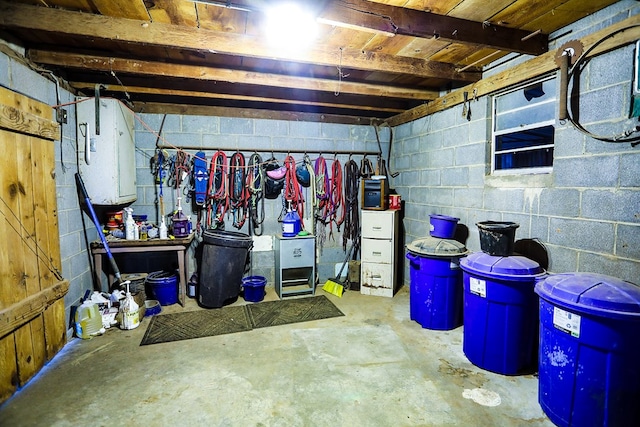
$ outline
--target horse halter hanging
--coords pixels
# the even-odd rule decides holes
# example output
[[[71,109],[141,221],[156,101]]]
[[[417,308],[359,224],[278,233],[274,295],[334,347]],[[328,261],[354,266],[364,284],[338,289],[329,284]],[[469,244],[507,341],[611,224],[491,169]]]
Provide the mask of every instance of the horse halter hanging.
[[[259,154],[255,153],[250,157],[246,175],[246,186],[249,196],[247,204],[249,213],[248,213],[250,224],[250,231],[253,231],[254,235],[260,236],[263,232],[263,223],[265,218],[264,199],[265,172],[262,159]]]
[[[247,204],[249,196],[249,191],[245,184],[245,159],[243,153],[237,152],[230,158],[229,175],[229,203],[233,219],[233,226],[239,229],[243,226],[248,216]]]
[[[210,165],[207,196],[207,210],[206,227],[217,227],[218,224],[223,223],[225,213],[227,212],[229,203],[227,185],[227,155],[222,151],[217,151],[212,158]]]

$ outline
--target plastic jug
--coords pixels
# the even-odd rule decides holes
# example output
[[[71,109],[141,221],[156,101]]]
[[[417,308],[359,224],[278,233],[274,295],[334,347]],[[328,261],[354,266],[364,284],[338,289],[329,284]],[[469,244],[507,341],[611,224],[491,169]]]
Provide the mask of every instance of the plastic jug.
[[[76,336],[83,339],[89,339],[94,336],[99,335],[105,332],[102,323],[102,316],[98,308],[97,304],[87,298],[76,311],[75,316],[75,326]]]
[[[140,323],[139,316],[139,307],[133,298],[130,292],[129,287],[129,281],[126,281],[127,290],[125,298],[122,303],[120,307],[120,316],[121,314],[120,328],[126,330],[133,329],[138,327]]]
[[[285,215],[283,219],[283,223],[282,227],[284,232],[282,233],[283,237],[294,237],[300,232],[301,228],[300,217],[297,212],[298,211],[293,210],[289,210]]]
[[[177,211],[174,215],[172,220],[173,228],[173,235],[178,238],[187,237],[189,234],[188,226],[189,220],[184,214],[180,202],[181,198],[179,196],[178,201]]]

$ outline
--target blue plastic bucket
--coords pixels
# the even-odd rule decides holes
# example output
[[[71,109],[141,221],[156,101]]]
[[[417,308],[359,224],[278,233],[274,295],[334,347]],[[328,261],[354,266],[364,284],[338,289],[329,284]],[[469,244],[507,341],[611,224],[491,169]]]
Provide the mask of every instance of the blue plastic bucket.
[[[454,237],[457,225],[459,218],[452,217],[444,215],[436,214],[430,214],[430,235],[434,237],[446,239],[450,239]]]
[[[178,302],[178,275],[175,273],[161,271],[157,271],[149,274],[146,279],[147,291],[149,299],[155,299],[163,306],[171,305]]]
[[[248,276],[242,279],[242,284],[244,293],[244,297],[245,301],[252,302],[259,302],[263,300],[265,295],[265,288],[267,281],[266,277],[260,276]]]
[[[638,332],[640,328],[640,287],[616,278],[594,273],[565,273],[551,276],[536,285],[535,291],[540,297],[539,403],[546,415],[558,426],[625,426],[638,425],[640,421],[640,343]]]
[[[463,316],[464,320],[463,341],[463,353],[475,365],[486,370],[506,375],[513,375],[534,372],[537,363],[538,313],[538,299],[534,291],[535,283],[544,277],[545,273],[537,262],[521,256],[501,257],[491,256],[479,251],[461,260],[460,265],[463,270],[464,298]]]

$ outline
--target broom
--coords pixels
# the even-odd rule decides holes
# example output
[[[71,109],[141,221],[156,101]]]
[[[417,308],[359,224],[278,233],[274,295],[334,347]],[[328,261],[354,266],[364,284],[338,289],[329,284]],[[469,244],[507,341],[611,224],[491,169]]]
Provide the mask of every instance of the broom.
[[[338,273],[334,279],[327,279],[322,289],[327,292],[336,296],[341,297],[345,288],[345,283],[342,281],[340,279],[345,267],[347,264],[355,246],[355,242],[352,242],[350,248]]]

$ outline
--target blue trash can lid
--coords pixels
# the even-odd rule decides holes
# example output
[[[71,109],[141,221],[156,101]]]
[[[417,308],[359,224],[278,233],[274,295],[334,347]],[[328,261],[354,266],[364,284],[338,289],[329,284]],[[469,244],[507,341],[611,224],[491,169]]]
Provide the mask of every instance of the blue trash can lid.
[[[556,303],[568,308],[608,317],[621,317],[634,316],[640,318],[640,286],[606,275],[594,273],[563,273],[550,276],[536,285],[535,291],[539,296],[552,303]]]
[[[425,238],[415,240],[405,247],[408,251],[417,255],[423,255],[439,257],[454,257],[466,255],[468,251],[464,244],[452,239],[443,239],[429,236]]]
[[[536,262],[523,256],[495,256],[489,255],[483,252],[476,252],[461,260],[460,265],[463,270],[472,274],[474,273],[494,278],[517,281],[528,281],[532,279],[546,274],[544,269]]]

